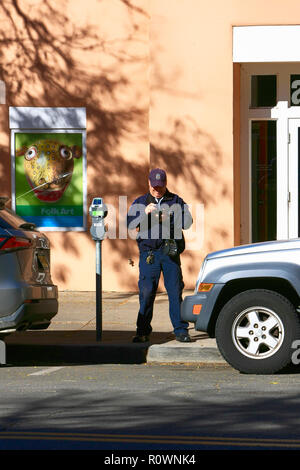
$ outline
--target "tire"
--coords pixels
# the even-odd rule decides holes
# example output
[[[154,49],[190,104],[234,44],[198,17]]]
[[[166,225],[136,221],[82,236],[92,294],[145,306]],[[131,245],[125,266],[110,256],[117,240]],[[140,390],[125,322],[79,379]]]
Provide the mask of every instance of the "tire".
[[[298,313],[290,301],[276,292],[259,289],[243,291],[227,302],[220,312],[216,325],[216,341],[221,354],[231,366],[243,373],[262,374],[272,374],[278,372],[290,363],[293,351],[292,342],[300,338],[300,322]]]

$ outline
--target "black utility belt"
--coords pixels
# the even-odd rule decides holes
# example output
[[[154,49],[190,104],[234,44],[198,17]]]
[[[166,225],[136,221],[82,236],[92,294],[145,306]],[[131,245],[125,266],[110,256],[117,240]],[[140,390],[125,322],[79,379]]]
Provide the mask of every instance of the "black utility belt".
[[[153,264],[155,251],[162,250],[164,254],[173,257],[177,256],[179,253],[178,246],[176,240],[170,239],[172,240],[164,240],[162,246],[156,249],[149,249],[148,254],[146,260],[147,264]]]

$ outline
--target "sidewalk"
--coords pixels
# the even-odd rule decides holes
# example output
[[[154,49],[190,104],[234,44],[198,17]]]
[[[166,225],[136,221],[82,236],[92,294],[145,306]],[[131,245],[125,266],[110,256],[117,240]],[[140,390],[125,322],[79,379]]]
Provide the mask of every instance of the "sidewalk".
[[[65,291],[59,293],[59,311],[47,330],[18,332],[13,333],[5,338],[7,353],[7,363],[11,362],[26,361],[54,363],[201,363],[225,363],[217,348],[215,340],[208,337],[205,333],[195,331],[191,323],[189,331],[194,342],[185,344],[175,341],[172,332],[172,327],[169,319],[167,294],[163,293],[157,294],[152,325],[153,329],[149,343],[132,343],[132,338],[135,333],[135,327],[138,308],[138,293],[131,293],[103,292],[102,313],[102,336],[100,341],[96,341],[96,303],[95,292],[75,292]],[[189,291],[183,294],[188,295]]]

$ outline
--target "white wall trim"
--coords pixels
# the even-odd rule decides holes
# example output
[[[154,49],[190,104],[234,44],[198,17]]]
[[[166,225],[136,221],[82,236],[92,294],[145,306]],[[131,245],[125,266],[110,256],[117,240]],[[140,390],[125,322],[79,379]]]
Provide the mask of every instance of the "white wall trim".
[[[284,25],[280,26],[237,26],[233,27],[233,62],[241,63],[250,62],[300,62],[300,25]]]

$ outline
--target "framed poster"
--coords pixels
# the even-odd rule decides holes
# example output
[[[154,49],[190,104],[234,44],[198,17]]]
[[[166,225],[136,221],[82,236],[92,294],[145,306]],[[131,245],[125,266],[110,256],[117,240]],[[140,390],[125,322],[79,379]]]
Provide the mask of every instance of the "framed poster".
[[[17,214],[27,221],[33,223],[38,227],[44,230],[55,231],[65,230],[84,231],[86,226],[86,131],[81,129],[25,130],[11,130],[13,201],[13,208]]]

